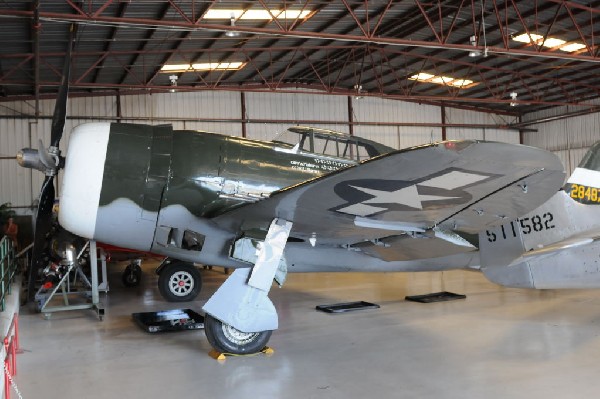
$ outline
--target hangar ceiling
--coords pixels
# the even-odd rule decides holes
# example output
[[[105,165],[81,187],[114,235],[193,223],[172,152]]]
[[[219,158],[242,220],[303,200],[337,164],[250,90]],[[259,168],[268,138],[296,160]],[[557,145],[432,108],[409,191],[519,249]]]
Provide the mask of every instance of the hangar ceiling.
[[[570,105],[583,112],[598,110],[592,100],[600,97],[599,63],[600,59],[600,1],[516,0],[427,0],[253,1],[156,1],[152,0],[62,1],[47,0],[31,2],[1,0],[0,5],[0,100],[51,98],[56,93],[67,46],[70,22],[77,24],[73,55],[72,95],[87,95],[198,90],[224,90],[292,93],[305,92],[361,97],[372,96],[462,107],[518,115],[557,105]],[[234,64],[242,65],[238,70],[223,69]]]

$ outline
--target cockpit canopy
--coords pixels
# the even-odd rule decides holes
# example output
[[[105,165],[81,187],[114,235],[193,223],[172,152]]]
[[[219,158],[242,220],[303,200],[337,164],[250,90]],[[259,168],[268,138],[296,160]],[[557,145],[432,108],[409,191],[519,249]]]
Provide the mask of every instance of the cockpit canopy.
[[[310,127],[294,126],[276,136],[273,142],[299,151],[308,152],[343,158],[359,162],[373,157],[394,151],[394,149],[376,142],[355,136],[351,136],[343,133],[325,129],[321,129]]]
[[[585,155],[581,161],[578,166],[581,168],[592,170],[600,170],[600,141],[591,147]]]

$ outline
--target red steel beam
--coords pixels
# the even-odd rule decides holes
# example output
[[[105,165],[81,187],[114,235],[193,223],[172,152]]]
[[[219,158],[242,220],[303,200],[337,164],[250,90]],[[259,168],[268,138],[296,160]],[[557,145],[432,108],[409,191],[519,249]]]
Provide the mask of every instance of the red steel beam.
[[[125,18],[102,16],[94,18],[84,14],[68,14],[53,12],[40,12],[40,19],[50,19],[78,23],[78,22],[112,24],[123,24],[152,29],[159,27],[214,31],[235,31],[253,34],[271,35],[285,37],[332,40],[398,46],[403,46],[464,51],[470,52],[475,48],[469,44],[432,42],[391,37],[367,37],[363,35],[340,34],[325,32],[293,31],[286,31],[268,28],[260,28],[202,23],[197,24],[177,21],[166,21],[141,18]],[[487,50],[489,54],[501,54],[542,58],[580,61],[598,63],[600,59],[593,55],[586,55],[554,52],[542,49],[538,51],[532,51],[525,49],[507,49],[489,46]],[[0,11],[0,16],[7,16],[33,18],[32,11],[4,9]],[[480,45],[479,48],[480,52],[484,50]]]
[[[435,102],[448,101],[459,103],[506,104],[513,102],[520,104],[531,105],[597,107],[597,104],[583,102],[574,104],[562,101],[528,100],[520,100],[514,101],[510,99],[488,98],[473,98],[453,96],[417,95],[382,94],[363,93],[362,96],[410,101],[431,101]],[[284,93],[292,94],[296,93],[315,94],[315,91],[322,91],[322,85],[306,85],[292,84],[282,85],[276,90],[271,86],[267,84],[261,84],[241,86],[235,84],[230,85],[223,85],[216,87],[211,87],[210,90],[221,91],[234,91]],[[122,89],[125,87],[119,84],[101,83],[81,83],[73,86],[73,88],[88,89]],[[140,90],[145,89],[160,92],[167,92],[171,86],[151,85],[137,84],[139,85],[127,85],[126,88],[135,90],[136,89]],[[353,90],[338,88],[328,92],[330,94],[347,96],[356,94]],[[194,86],[178,85],[177,90],[181,92],[208,90],[205,88],[199,88]],[[6,82],[0,79],[0,84],[30,86],[30,81]],[[60,85],[60,81],[43,81],[40,85],[52,87],[56,87]],[[13,97],[12,100],[19,99],[19,97]]]

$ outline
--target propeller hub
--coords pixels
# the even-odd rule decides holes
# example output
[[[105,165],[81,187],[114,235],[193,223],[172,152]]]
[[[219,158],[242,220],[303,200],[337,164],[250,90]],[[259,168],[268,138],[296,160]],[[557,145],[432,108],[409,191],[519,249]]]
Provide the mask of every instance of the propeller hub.
[[[24,148],[18,152],[16,156],[17,162],[21,167],[35,169],[40,171],[45,172],[46,168],[42,163],[37,149],[28,148]]]
[[[22,167],[34,169],[44,172],[48,176],[52,176],[56,175],[57,170],[61,168],[64,164],[64,158],[60,156],[60,150],[56,147],[52,146],[46,151],[40,141],[40,149],[38,150],[30,148],[24,148],[16,154],[17,163]]]

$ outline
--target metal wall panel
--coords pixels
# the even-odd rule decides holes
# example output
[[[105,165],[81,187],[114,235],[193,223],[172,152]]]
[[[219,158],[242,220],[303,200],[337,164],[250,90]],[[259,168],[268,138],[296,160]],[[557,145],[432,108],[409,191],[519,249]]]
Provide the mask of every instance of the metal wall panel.
[[[559,107],[554,107],[546,109],[536,112],[526,114],[522,117],[524,122],[532,121],[556,116],[584,110],[586,109],[586,107],[566,106],[561,106]],[[596,99],[590,100],[585,101],[585,104],[600,105],[600,98]]]
[[[600,113],[586,115],[565,119],[566,131],[570,138],[570,148],[589,147],[599,140],[600,140]]]
[[[0,115],[35,115],[35,101],[31,100],[29,101],[24,101],[4,102],[0,103]],[[48,115],[52,113],[54,106],[55,100],[40,100],[39,105],[41,115]]]
[[[387,123],[440,123],[441,113],[439,107],[408,102],[393,101],[369,97],[365,97],[360,99],[352,98],[353,118],[354,122]],[[354,128],[354,133],[359,136],[373,140],[397,149],[410,147],[434,141],[439,141],[441,137],[441,128],[437,127],[417,126],[385,126],[363,125],[357,124]]]
[[[121,96],[120,103],[121,101],[121,113],[124,118],[134,116],[153,117],[153,111],[152,104],[154,100],[153,95],[128,95],[124,96]]]
[[[112,96],[99,96],[95,97],[86,97],[70,98],[68,101],[68,108],[67,115],[72,116],[101,116],[99,117],[113,116],[117,116],[117,104],[116,97]],[[55,107],[53,103],[51,107]]]
[[[526,144],[546,149],[554,152],[561,157],[568,173],[572,172],[591,145],[600,140],[600,113],[585,115],[537,124],[529,126],[539,131],[524,134]],[[564,110],[565,107],[558,107],[553,109],[537,112],[534,119],[538,119],[548,116],[552,116],[558,112],[557,108]]]
[[[303,94],[305,93],[291,94],[251,93],[246,93],[246,117],[251,120],[256,119],[301,120],[308,121],[348,121],[347,102],[346,97],[338,96],[326,96],[315,94]]]
[[[446,138],[449,140],[462,140],[467,139],[484,140],[484,132],[480,129],[475,129],[453,128],[447,128]]]
[[[29,120],[21,119],[0,119],[0,156],[8,158],[0,160],[0,204],[9,202],[14,206],[22,206],[31,204],[32,192],[32,171],[18,166],[14,157],[18,149],[25,147],[30,145],[29,137],[37,140],[37,135],[30,133],[34,126]],[[40,184],[36,188],[39,191]]]
[[[251,120],[275,120],[306,121],[299,124],[348,133],[348,125],[326,123],[333,121],[348,121],[346,97],[315,95],[302,93],[292,94],[246,93],[246,119]],[[271,140],[278,134],[296,123],[247,123],[246,129],[248,138],[263,140]]]
[[[474,139],[512,143],[519,144],[519,135],[518,131],[499,129],[481,128],[476,129],[456,128],[447,128],[447,139]],[[492,125],[507,124],[514,121],[505,116],[481,112],[450,108],[446,108],[446,123],[472,125]]]

